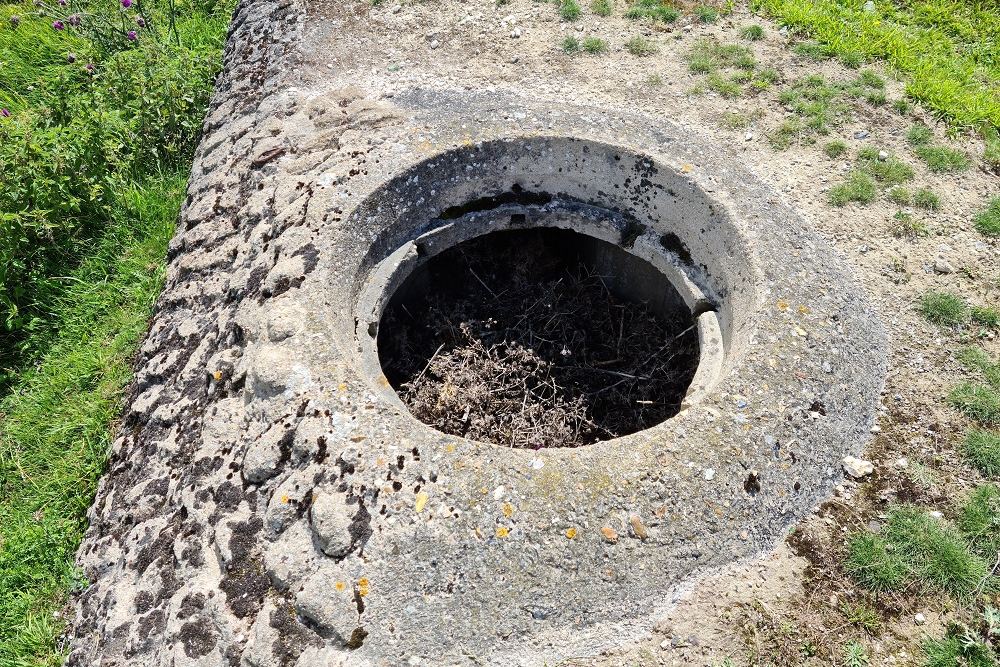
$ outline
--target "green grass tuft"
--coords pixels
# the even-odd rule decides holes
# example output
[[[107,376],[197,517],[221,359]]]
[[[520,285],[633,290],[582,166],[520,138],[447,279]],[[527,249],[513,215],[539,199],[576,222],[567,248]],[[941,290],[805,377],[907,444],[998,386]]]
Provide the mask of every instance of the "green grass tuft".
[[[576,54],[582,51],[582,43],[576,36],[567,36],[561,43],[561,49],[566,53],[571,55]]]
[[[873,202],[877,195],[876,184],[868,174],[860,170],[853,170],[848,176],[847,181],[832,188],[829,194],[829,202],[835,206],[843,206],[851,202],[859,203],[863,205]]]
[[[858,584],[875,593],[882,593],[902,590],[906,585],[909,569],[905,561],[891,549],[885,540],[873,533],[863,532],[853,536],[849,539],[845,568]]]
[[[981,234],[991,237],[1000,237],[1000,197],[994,197],[989,203],[986,209],[975,216],[974,221],[974,226]]]
[[[583,51],[593,55],[605,54],[608,50],[608,46],[606,41],[600,38],[594,37],[588,37],[583,40],[582,45]]]
[[[613,0],[593,0],[590,6],[592,12],[596,15],[604,17],[610,16],[613,12],[614,5]]]
[[[848,148],[847,144],[841,140],[834,140],[824,144],[823,151],[830,159],[835,159],[847,152]]]
[[[991,427],[1000,425],[1000,391],[993,387],[964,381],[950,392],[947,399],[950,404],[971,419],[984,426]]]
[[[932,191],[926,188],[919,188],[914,192],[913,201],[913,205],[918,208],[931,211],[940,211],[941,205],[939,196]]]
[[[912,193],[906,188],[897,186],[890,189],[887,193],[887,195],[892,202],[902,206],[909,206],[912,202]]]
[[[911,215],[903,211],[899,211],[893,215],[893,225],[891,231],[892,235],[898,238],[910,238],[910,239],[927,236],[929,231],[925,223],[915,219]]]
[[[579,3],[575,0],[559,0],[559,14],[563,21],[575,21],[580,18],[582,11]]]
[[[632,38],[625,43],[626,50],[633,55],[641,57],[648,56],[656,53],[658,50],[657,46],[650,40],[641,36],[637,36]]]
[[[958,521],[958,527],[974,552],[990,563],[995,562],[1000,548],[1000,490],[996,485],[988,484],[976,488],[963,506]]]
[[[947,292],[929,291],[920,298],[919,311],[929,322],[943,326],[958,326],[964,323],[968,316],[968,307],[962,298],[957,295]]]
[[[1000,328],[1000,309],[990,306],[981,307],[975,306],[970,309],[970,316],[973,322],[989,329],[996,329]]]
[[[719,14],[718,10],[716,8],[709,5],[699,5],[694,8],[694,14],[700,22],[708,24],[714,23],[718,20]]]
[[[763,39],[765,34],[764,29],[760,24],[751,24],[743,27],[740,32],[741,37],[749,41],[759,41]]]
[[[706,83],[709,89],[715,92],[725,99],[732,99],[738,97],[742,94],[742,88],[736,81],[729,79],[717,72],[713,72],[708,75]]]
[[[963,453],[969,462],[985,476],[993,478],[1000,478],[1000,433],[996,432],[974,429],[968,433],[963,444]]]
[[[914,178],[914,172],[912,168],[895,157],[890,155],[885,159],[879,159],[879,149],[869,146],[864,148],[859,152],[857,160],[858,167],[863,171],[873,177],[880,183],[887,186],[896,185],[906,182]]]
[[[914,152],[923,160],[931,171],[937,173],[949,173],[963,171],[970,166],[970,161],[967,155],[963,152],[943,146],[922,145],[917,147]]]
[[[680,11],[664,0],[636,0],[626,13],[626,17],[633,20],[646,19],[668,23],[676,21],[680,16]]]
[[[821,61],[830,58],[832,55],[831,51],[825,46],[815,41],[808,41],[795,44],[792,48],[793,53],[813,61]]]
[[[921,146],[929,144],[933,138],[933,133],[929,128],[923,125],[914,125],[908,131],[906,137],[909,144],[913,146]]]

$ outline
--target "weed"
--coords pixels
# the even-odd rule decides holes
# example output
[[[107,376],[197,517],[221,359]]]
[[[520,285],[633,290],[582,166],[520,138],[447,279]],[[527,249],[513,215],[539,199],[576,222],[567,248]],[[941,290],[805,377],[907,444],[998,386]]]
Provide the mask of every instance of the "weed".
[[[760,91],[768,88],[781,80],[781,76],[776,69],[770,67],[766,67],[757,70],[754,75],[750,83],[751,87],[756,91]]]
[[[863,532],[851,537],[848,543],[847,559],[845,565],[847,572],[863,587],[875,593],[882,593],[902,590],[905,585],[909,570],[902,558],[892,550],[884,539],[873,533]]]
[[[753,122],[753,118],[749,115],[739,112],[726,112],[722,117],[720,124],[724,127],[731,130],[744,129],[750,127]]]
[[[912,202],[912,195],[910,191],[903,187],[894,187],[886,193],[891,201],[901,206],[909,206]]]
[[[571,55],[579,53],[582,49],[581,41],[576,36],[568,36],[561,42],[561,49],[566,53]]]
[[[926,188],[919,188],[914,192],[913,201],[913,205],[918,208],[926,210],[935,211],[940,210],[941,205],[939,196],[932,191]]]
[[[580,18],[582,11],[580,6],[577,0],[559,0],[559,14],[563,21],[575,21]]]
[[[962,508],[958,521],[958,525],[965,539],[974,551],[991,563],[995,560],[1000,549],[1000,488],[992,484],[976,487]],[[1000,450],[996,454],[1000,457]]]
[[[931,638],[924,640],[923,647],[926,659],[923,667],[996,667],[996,661],[990,648],[968,628],[956,626],[949,628],[947,636],[939,640]]]
[[[870,664],[867,652],[861,644],[855,641],[850,641],[844,646],[843,653],[844,651],[843,667],[869,667]]]
[[[983,307],[975,306],[970,309],[970,316],[972,321],[981,326],[991,329],[996,329],[1000,328],[1000,309],[990,306]]]
[[[855,169],[849,175],[845,182],[832,188],[829,194],[830,203],[836,206],[843,206],[852,201],[863,205],[874,201],[877,195],[876,185],[870,176],[863,171]]]
[[[626,11],[626,17],[633,20],[640,19],[649,19],[668,23],[676,21],[680,17],[680,12],[673,6],[664,0],[636,0],[632,6]]]
[[[834,140],[824,144],[823,151],[830,159],[835,159],[847,152],[848,148],[847,144],[841,140]]]
[[[943,146],[924,145],[916,147],[915,152],[926,164],[931,171],[937,173],[946,173],[962,171],[969,167],[970,161],[967,155],[963,152]]]
[[[995,426],[1000,425],[1000,392],[996,388],[985,385],[979,385],[969,382],[963,382],[952,390],[948,396],[948,403],[970,418],[984,426]]]
[[[908,131],[906,137],[909,144],[913,146],[921,146],[929,144],[933,137],[933,132],[927,127],[923,125],[913,125]]]
[[[647,77],[646,81],[646,85],[653,87],[659,87],[664,84],[664,80],[661,75],[657,74],[652,74]]]
[[[985,476],[993,478],[1000,478],[1000,433],[975,429],[968,433],[963,444],[963,453],[970,463]]]
[[[742,89],[738,83],[716,72],[712,72],[708,76],[706,83],[709,89],[715,92],[725,99],[732,99],[740,96]]]
[[[913,216],[902,211],[898,211],[893,217],[894,223],[891,230],[893,236],[899,238],[907,238],[911,239],[926,236],[930,233],[927,227],[923,222],[913,219]]]
[[[596,15],[604,17],[610,16],[613,12],[613,6],[614,8],[613,0],[593,0],[590,6],[592,12]]]
[[[840,62],[847,67],[851,69],[858,69],[865,61],[863,54],[857,51],[845,51],[840,53],[836,54]]]
[[[625,43],[626,50],[633,55],[642,57],[654,54],[658,51],[657,46],[650,40],[640,36],[637,36],[632,38]]]
[[[987,128],[984,132],[985,148],[984,146],[983,161],[985,166],[995,172],[1000,173],[1000,129],[994,128]]]
[[[846,604],[840,609],[850,623],[858,627],[873,635],[878,633],[882,626],[881,618],[878,611],[864,600],[853,604]]]
[[[713,7],[709,5],[699,5],[694,8],[694,13],[700,22],[705,23],[714,23],[718,20],[719,12]]]
[[[764,39],[764,28],[758,24],[752,24],[743,27],[740,32],[741,37],[749,41],[758,41]]]
[[[847,113],[848,107],[837,99],[841,91],[838,87],[827,83],[822,76],[812,75],[797,81],[780,93],[779,101],[802,119],[807,127],[818,134],[827,134],[832,126],[837,125]]]
[[[1000,236],[1000,197],[994,197],[989,203],[985,210],[976,215],[974,219],[974,226],[981,234],[991,237],[996,237]]]
[[[908,115],[912,110],[912,104],[904,98],[900,98],[895,100],[892,105],[894,110],[901,115]]]
[[[869,146],[862,149],[858,154],[857,163],[860,169],[874,178],[880,183],[888,186],[901,184],[914,178],[913,168],[891,155],[884,158],[880,158],[880,152],[877,148]]]
[[[920,298],[919,310],[924,317],[930,322],[938,325],[956,327],[964,323],[968,317],[968,306],[960,296],[947,292],[929,291]]]
[[[826,46],[814,41],[808,41],[795,44],[792,48],[793,53],[813,61],[821,61],[827,59],[832,55]]]
[[[608,49],[608,46],[606,41],[600,38],[594,37],[588,37],[583,40],[582,45],[583,51],[594,55],[607,53]]]

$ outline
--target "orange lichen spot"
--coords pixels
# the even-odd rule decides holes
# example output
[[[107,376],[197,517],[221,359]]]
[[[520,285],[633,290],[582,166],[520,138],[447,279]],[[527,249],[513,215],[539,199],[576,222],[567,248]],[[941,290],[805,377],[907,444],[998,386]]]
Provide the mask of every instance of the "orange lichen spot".
[[[777,308],[782,311],[788,310],[790,304],[784,299],[779,299],[776,303]]]
[[[693,166],[690,164],[685,163],[681,167],[680,171],[682,172],[680,173],[689,173],[693,170]]]
[[[222,379],[223,374],[221,370],[217,370],[213,373],[213,377],[216,382],[221,381]]]
[[[337,581],[335,584],[335,588],[338,592],[342,592],[346,589],[346,585],[345,583],[341,581]]]
[[[289,497],[286,493],[285,495],[282,495],[280,499],[282,503],[286,504],[289,503]]]
[[[358,594],[363,597],[368,595],[370,591],[370,581],[366,578],[362,577],[358,582]]]
[[[514,506],[508,502],[503,504],[502,508],[502,512],[505,517],[509,518],[513,515],[514,511]]]
[[[616,543],[618,540],[618,533],[612,527],[608,526],[601,527],[601,532],[606,541],[610,543]]]
[[[574,539],[577,535],[577,529],[574,527],[570,527],[565,531],[565,535],[567,539]]]
[[[499,526],[496,531],[496,537],[501,538],[507,538],[510,532],[508,528],[504,526]]]

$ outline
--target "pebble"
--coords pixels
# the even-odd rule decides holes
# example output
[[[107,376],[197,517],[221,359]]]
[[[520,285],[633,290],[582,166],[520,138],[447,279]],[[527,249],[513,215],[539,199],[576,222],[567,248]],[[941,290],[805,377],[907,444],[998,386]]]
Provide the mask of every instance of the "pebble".
[[[876,6],[873,0],[866,0],[863,6],[863,11],[868,13],[872,13],[876,11]]]
[[[921,613],[917,613],[914,617],[914,621],[916,625],[923,625],[926,621],[925,615]]]
[[[752,140],[754,136],[752,132],[746,132],[745,137],[744,135],[744,140],[748,142]]]
[[[440,42],[437,40],[432,40],[429,45],[431,49],[436,49],[440,46]]]
[[[943,519],[944,514],[940,511],[935,511],[937,510],[929,512],[930,516],[935,519]]]
[[[510,36],[512,38],[520,38],[522,34],[520,27],[516,27],[511,31]]]
[[[845,473],[851,477],[856,479],[860,479],[874,472],[874,466],[871,462],[851,456],[848,456],[843,459],[842,464]]]
[[[936,260],[933,266],[935,272],[941,274],[950,274],[955,272],[955,269],[953,265],[943,258],[939,257]]]
[[[855,139],[864,139],[868,137],[869,133],[866,131],[856,131],[853,135]]]
[[[908,467],[909,463],[908,459],[905,457],[901,457],[895,461],[894,466],[898,469],[905,469]]]
[[[715,470],[711,468],[708,468],[703,471],[703,476],[706,481],[712,481],[715,476]]]
[[[888,152],[884,150],[880,150],[878,154],[878,159],[881,161],[886,161],[889,157],[889,156]]]

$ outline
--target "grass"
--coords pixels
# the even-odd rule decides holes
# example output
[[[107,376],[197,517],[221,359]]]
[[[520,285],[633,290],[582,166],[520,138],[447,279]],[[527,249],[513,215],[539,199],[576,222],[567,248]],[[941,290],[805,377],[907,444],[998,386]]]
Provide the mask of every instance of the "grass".
[[[898,506],[890,511],[884,527],[879,534],[864,531],[849,538],[845,569],[860,585],[875,593],[899,592],[911,585],[927,590],[942,592],[960,599],[969,597],[987,577],[989,570],[984,560],[972,551],[959,529],[943,519],[936,519],[918,507]]]
[[[913,125],[908,131],[906,137],[909,144],[913,146],[921,146],[929,144],[933,137],[932,131],[924,125]]]
[[[10,394],[0,402],[0,537],[0,664],[59,665],[54,639],[61,628],[52,615],[65,600],[66,592],[78,583],[72,557],[86,526],[86,513],[104,465],[123,390],[130,379],[130,362],[162,283],[164,255],[184,193],[186,172],[151,180],[122,193],[109,226],[81,266],[72,273],[52,308],[60,331],[34,369],[24,373]]]
[[[606,41],[600,38],[594,37],[587,37],[582,42],[582,48],[584,52],[594,55],[605,54],[608,50],[608,45]]]
[[[839,126],[851,113],[850,99],[862,100],[874,105],[885,104],[885,82],[871,71],[863,71],[852,81],[831,82],[819,75],[810,75],[793,82],[779,94],[779,101],[794,114],[799,123],[778,133],[771,142],[774,147],[780,149],[790,145],[789,137],[793,134],[798,142],[811,141],[814,135],[827,135],[833,128]]]
[[[913,199],[913,205],[918,208],[930,211],[939,211],[941,207],[939,196],[932,191],[926,188],[919,188],[914,192]]]
[[[697,5],[693,12],[696,18],[702,23],[710,24],[716,22],[719,17],[719,13],[717,9],[710,5]]]
[[[832,54],[828,48],[824,45],[814,41],[800,42],[792,46],[792,51],[797,55],[816,62],[828,59]]]
[[[830,159],[835,159],[847,152],[848,148],[846,143],[841,140],[834,140],[824,144],[823,151]]]
[[[750,41],[759,41],[763,39],[765,34],[764,29],[760,24],[751,24],[743,27],[740,31],[740,36],[744,39]]]
[[[593,0],[590,6],[591,10],[596,16],[607,17],[613,13],[614,5],[612,0]]]
[[[956,0],[927,0],[917,3],[876,2],[872,11],[866,11],[864,3],[839,0],[752,0],[752,6],[771,15],[779,22],[826,45],[832,53],[866,60],[883,59],[900,72],[905,81],[906,94],[957,126],[968,127],[1000,126],[1000,59],[996,58],[995,43],[1000,30],[1000,16],[993,3]]]
[[[579,53],[582,49],[582,44],[580,40],[573,36],[567,36],[561,43],[561,49],[566,53],[571,55]]]
[[[877,186],[870,176],[861,170],[856,169],[851,171],[846,181],[832,188],[829,194],[829,202],[835,206],[843,206],[852,202],[864,205],[873,202],[877,195]]]
[[[929,322],[943,326],[956,327],[964,324],[968,317],[968,306],[962,298],[950,292],[929,291],[921,297],[918,310]]]
[[[680,16],[680,11],[671,4],[663,0],[636,0],[626,12],[626,17],[633,20],[646,19],[667,23],[671,23],[677,20]]]
[[[975,489],[963,506],[958,521],[958,527],[973,550],[989,562],[994,562],[1000,549],[1000,490],[996,485],[986,484]]]
[[[1000,309],[990,306],[983,307],[975,306],[970,309],[970,317],[973,322],[989,329],[1000,329]]]
[[[579,4],[576,0],[559,0],[559,14],[562,20],[567,21],[575,21],[581,17],[582,10]]]
[[[923,667],[996,667],[996,661],[990,649],[980,641],[956,634],[951,634],[941,639],[927,638],[922,645],[925,656]]]
[[[641,57],[648,56],[656,53],[658,50],[657,46],[650,40],[641,36],[637,36],[632,38],[625,43],[626,50],[633,55]]]
[[[972,164],[969,158],[964,152],[944,146],[922,145],[916,147],[914,151],[926,164],[929,170],[935,173],[952,173],[966,170]]]
[[[893,224],[891,232],[894,237],[912,239],[927,236],[929,231],[925,223],[918,220],[914,219],[912,215],[902,211],[898,211],[893,217]]]
[[[973,221],[975,227],[981,234],[991,237],[1000,237],[1000,197],[994,197],[988,204],[986,208],[975,216]]]
[[[902,206],[909,206],[912,202],[912,193],[906,188],[898,186],[891,189],[887,192],[887,195],[892,202]]]
[[[967,434],[962,447],[963,454],[970,464],[986,477],[1000,479],[1000,433],[986,430],[973,429]]]
[[[884,186],[892,186],[904,183],[914,178],[914,172],[911,167],[892,155],[882,158],[879,149],[868,145],[859,152],[857,160],[858,167]]]

